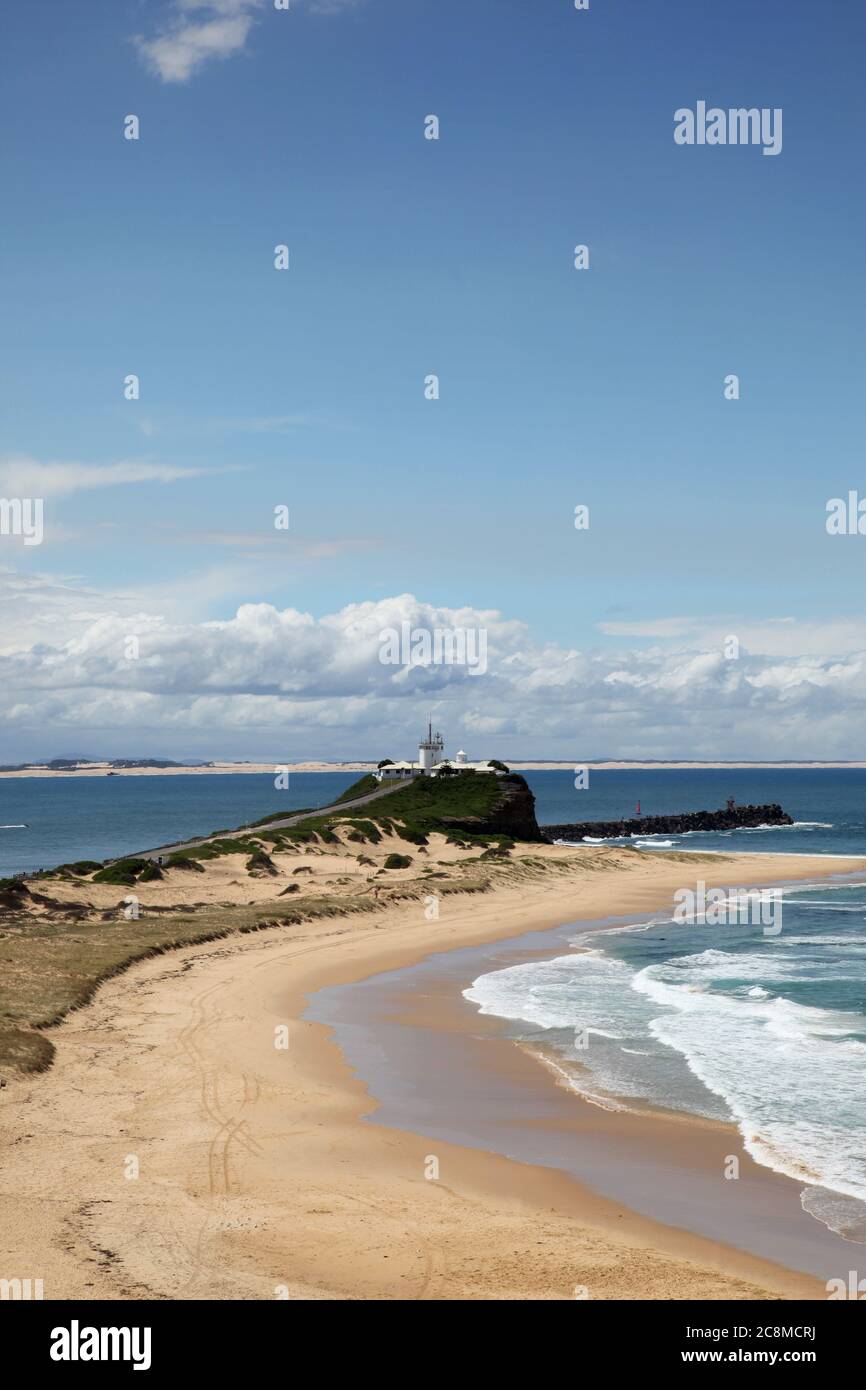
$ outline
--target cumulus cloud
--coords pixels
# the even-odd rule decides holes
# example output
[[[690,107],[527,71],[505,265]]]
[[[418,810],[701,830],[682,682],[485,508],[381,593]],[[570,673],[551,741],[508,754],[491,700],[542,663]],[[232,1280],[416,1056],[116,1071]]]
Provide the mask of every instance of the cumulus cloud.
[[[135,42],[148,68],[165,83],[185,83],[208,62],[231,57],[243,51],[255,23],[257,12],[273,8],[272,0],[173,0],[165,24],[153,37],[136,36]],[[355,5],[356,0],[293,0],[297,4],[306,3],[313,13],[336,14]]]
[[[76,588],[74,582],[0,572],[0,613],[28,612],[27,631],[0,646],[0,712],[10,736],[3,758],[25,745],[42,754],[46,728],[76,733],[75,743],[91,746],[93,730],[115,752],[175,752],[196,746],[207,756],[365,756],[407,753],[429,714],[444,727],[452,751],[460,742],[479,755],[554,757],[578,761],[601,756],[738,758],[859,757],[866,734],[866,630],[861,629],[859,648],[830,656],[798,648],[798,624],[785,623],[787,653],[743,652],[738,660],[727,660],[719,645],[579,650],[537,640],[527,625],[494,611],[437,607],[408,594],[351,604],[323,617],[262,602],[246,604],[224,620],[198,622],[127,595],[112,597]],[[477,628],[487,633],[487,673],[471,676],[464,665],[383,665],[381,633],[405,623],[411,631]],[[139,658],[127,658],[129,635],[138,637]]]
[[[185,83],[207,61],[231,57],[244,48],[254,22],[254,12],[263,8],[265,0],[174,0],[168,22],[158,34],[151,38],[137,37],[136,43],[148,67],[166,83]]]

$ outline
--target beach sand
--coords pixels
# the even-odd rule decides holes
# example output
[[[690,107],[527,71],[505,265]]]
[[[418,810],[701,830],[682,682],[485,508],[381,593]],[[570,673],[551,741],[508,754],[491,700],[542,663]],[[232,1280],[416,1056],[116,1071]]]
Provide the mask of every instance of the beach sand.
[[[12,1080],[0,1093],[0,1277],[43,1278],[46,1298],[629,1299],[825,1297],[820,1281],[650,1219],[596,1195],[562,1173],[362,1121],[373,1105],[325,1027],[302,1018],[311,993],[418,961],[433,951],[504,939],[564,923],[670,906],[672,892],[695,872],[672,858],[634,856],[629,865],[585,853],[576,875],[514,884],[479,895],[447,898],[439,921],[426,921],[421,902],[405,903],[359,917],[323,919],[182,950],[146,961],[102,986],[93,1001],[50,1032],[58,1053],[48,1073]],[[866,861],[740,854],[699,868],[709,884],[768,884],[866,868]],[[672,1142],[700,1165],[706,1128],[681,1121]],[[631,1142],[651,1141],[655,1118],[629,1117]],[[513,1047],[514,1067],[532,1066],[541,1086],[551,1084],[542,1067]],[[431,1156],[439,1163],[438,1179],[426,1180]]]
[[[38,766],[0,770],[0,778],[66,778],[112,776],[125,777],[245,774],[274,775],[282,770],[291,773],[320,772],[366,773],[375,770],[376,760],[362,761],[330,762],[311,760],[289,763],[278,761],[253,762],[219,761],[208,765],[181,765],[163,768],[151,767],[112,768],[109,761],[86,762],[68,770]],[[808,761],[760,762],[732,761],[728,762],[607,760],[590,760],[578,765],[593,770],[693,770],[866,768],[866,761]],[[507,762],[513,772],[537,771],[575,771],[575,761],[520,760]]]

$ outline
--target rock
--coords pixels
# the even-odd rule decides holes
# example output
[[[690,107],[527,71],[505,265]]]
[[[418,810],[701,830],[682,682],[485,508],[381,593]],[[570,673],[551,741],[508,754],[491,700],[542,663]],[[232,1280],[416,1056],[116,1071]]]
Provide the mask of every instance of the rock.
[[[544,836],[537,823],[535,812],[535,797],[524,778],[518,774],[509,774],[498,778],[499,799],[491,812],[484,816],[459,818],[444,816],[440,818],[441,826],[450,831],[456,830],[475,835],[504,834],[516,840],[536,842],[543,841]]]
[[[714,831],[756,827],[764,825],[792,825],[792,819],[777,803],[757,806],[737,806],[716,811],[700,811],[667,816],[648,816],[612,822],[588,822],[559,825],[546,825],[542,827],[543,835],[550,841],[559,839],[580,841],[587,836],[596,839],[626,838],[633,835],[639,837],[657,834],[684,834],[691,831]]]

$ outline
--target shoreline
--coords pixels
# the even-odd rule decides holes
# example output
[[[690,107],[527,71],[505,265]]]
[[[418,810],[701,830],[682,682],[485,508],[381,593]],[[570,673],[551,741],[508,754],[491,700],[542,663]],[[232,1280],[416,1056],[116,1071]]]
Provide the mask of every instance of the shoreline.
[[[0,1223],[5,1278],[39,1269],[48,1298],[271,1298],[279,1285],[293,1298],[572,1298],[577,1285],[599,1298],[825,1297],[820,1282],[688,1231],[645,1217],[553,1170],[364,1121],[376,1106],[324,1025],[304,1019],[310,997],[328,986],[348,984],[458,948],[495,942],[577,921],[659,908],[682,877],[682,865],[658,859],[585,875],[584,888],[558,882],[493,889],[482,897],[454,897],[438,922],[426,922],[419,903],[392,906],[361,921],[337,917],[175,951],[130,967],[51,1033],[58,1054],[50,1071],[11,1082],[0,1094]],[[707,878],[765,885],[777,877],[776,857],[756,855],[707,866]],[[788,883],[827,875],[826,860],[814,858],[784,873]],[[425,1163],[433,1151],[441,1164],[440,1181],[425,1180]],[[273,1041],[276,1027],[288,1028],[289,1048],[280,1052]],[[131,1157],[140,1165],[137,1181],[124,1175]],[[636,1134],[649,1135],[648,1120],[638,1116]],[[527,1057],[539,1084],[544,1069]]]
[[[520,1035],[507,1017],[482,1013],[463,993],[477,975],[571,954],[570,942],[577,929],[590,950],[592,932],[625,928],[637,913],[605,921],[572,923],[556,930],[436,954],[414,965],[314,995],[307,1016],[330,1027],[339,1046],[375,1101],[367,1120],[375,1124],[402,1128],[458,1143],[566,1173],[597,1196],[624,1203],[627,1209],[822,1281],[839,1276],[863,1240],[844,1238],[804,1210],[801,1198],[809,1184],[805,1170],[777,1168],[752,1157],[734,1120],[581,1088],[580,1077],[547,1041]],[[447,1077],[460,1075],[460,1093],[454,1093]],[[731,1159],[737,1160],[736,1182],[729,1181]]]
[[[0,779],[35,778],[128,777],[194,775],[273,775],[284,770],[290,773],[367,773],[377,768],[377,760],[334,762],[312,760],[293,762],[240,762],[228,760],[207,766],[192,764],[161,768],[153,767],[112,768],[108,761],[97,761],[68,769],[54,769],[41,765],[0,770]],[[591,771],[740,770],[780,770],[865,769],[866,761],[805,760],[801,761],[710,761],[676,760],[645,761],[627,760],[589,760],[578,765]],[[511,772],[554,771],[575,772],[575,762],[558,760],[521,760],[507,762]]]

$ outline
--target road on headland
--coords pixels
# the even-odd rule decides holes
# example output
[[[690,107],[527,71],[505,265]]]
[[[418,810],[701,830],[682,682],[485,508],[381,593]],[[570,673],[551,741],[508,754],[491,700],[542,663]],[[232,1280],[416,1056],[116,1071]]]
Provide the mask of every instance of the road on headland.
[[[132,854],[122,855],[120,859],[139,858],[160,861],[169,855],[202,846],[217,840],[241,834],[255,835],[256,831],[287,828],[320,815],[353,810],[390,794],[412,783],[421,774],[416,774],[380,787],[375,791],[349,801],[329,804],[315,810],[308,810],[269,821],[259,826],[242,826],[235,829],[216,832],[204,837],[162,846]],[[106,862],[117,862],[117,859]]]

